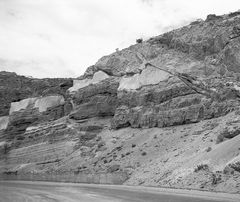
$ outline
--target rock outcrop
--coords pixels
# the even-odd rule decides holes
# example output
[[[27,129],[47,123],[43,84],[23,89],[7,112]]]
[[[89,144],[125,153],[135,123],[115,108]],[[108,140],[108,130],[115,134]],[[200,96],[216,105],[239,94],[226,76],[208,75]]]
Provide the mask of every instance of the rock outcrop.
[[[10,104],[13,102],[17,102],[27,98],[43,96],[52,95],[61,95],[66,96],[66,92],[73,84],[73,83],[72,79],[61,79],[57,78],[49,79],[39,79],[31,78],[23,76],[20,76],[15,73],[6,72],[2,71],[0,74],[0,116],[4,116],[9,114]]]
[[[65,101],[63,96],[61,95],[53,95],[55,96],[37,97],[33,98],[29,98],[22,100],[19,102],[15,102],[11,103],[11,106],[9,114],[9,119],[7,127],[5,128],[8,135],[10,139],[16,138],[20,135],[25,132],[26,128],[30,126],[31,125],[35,125],[44,122],[49,121],[56,120],[64,116],[65,115],[64,110]]]
[[[91,84],[96,84],[110,77],[105,73],[101,71],[97,71],[99,72],[94,73],[93,78],[91,79],[74,80],[73,81],[73,86],[70,88],[69,89],[70,92],[73,92],[85,87],[85,86],[89,86]]]
[[[100,117],[109,116],[113,116],[115,112],[115,110],[117,106],[117,91],[119,84],[119,79],[117,78],[112,77],[108,77],[101,81],[100,81],[96,83],[91,83],[90,85],[79,88],[73,95],[72,93],[72,98],[74,107],[74,111],[70,114],[70,118],[77,120],[95,117],[100,116]]]
[[[231,172],[233,171],[240,172],[240,157],[238,154],[238,156],[231,160],[226,166],[225,170],[223,171],[228,172],[230,171]]]
[[[39,179],[40,175],[49,177],[45,179],[57,179],[61,176],[81,182],[114,182],[136,185],[147,185],[191,188],[233,192],[239,192],[240,181],[239,168],[239,146],[240,138],[239,134],[240,74],[240,15],[238,11],[224,16],[209,15],[206,20],[197,20],[186,26],[152,38],[101,58],[93,65],[89,67],[83,75],[75,79],[36,79],[19,76],[14,73],[0,72],[0,171],[7,177],[16,175],[21,179]],[[110,179],[104,181],[102,176],[110,176]],[[86,180],[86,176],[92,177]]]

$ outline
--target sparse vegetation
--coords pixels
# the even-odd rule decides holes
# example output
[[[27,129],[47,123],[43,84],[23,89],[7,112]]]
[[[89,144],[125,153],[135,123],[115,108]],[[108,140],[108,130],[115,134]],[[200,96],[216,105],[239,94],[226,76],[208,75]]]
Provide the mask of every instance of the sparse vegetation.
[[[116,164],[114,165],[112,165],[108,167],[107,171],[111,173],[115,172],[120,170],[120,165]]]
[[[213,173],[212,176],[212,185],[216,185],[217,184],[222,180],[221,175]]]
[[[240,173],[240,162],[236,162],[229,164],[229,166],[228,167],[234,171],[236,171]]]
[[[194,172],[197,172],[201,170],[208,170],[209,168],[210,167],[206,164],[199,164],[201,165],[197,165],[197,166],[194,170]]]
[[[210,152],[212,149],[213,148],[209,147],[206,149],[206,152]]]
[[[138,44],[143,42],[143,39],[141,38],[137,39],[136,38],[136,43],[138,43]]]
[[[218,144],[224,141],[224,137],[223,134],[219,134],[217,137],[216,142],[216,144]]]
[[[237,12],[232,12],[229,14],[227,15],[230,17],[234,17],[240,15],[240,11],[235,11]]]

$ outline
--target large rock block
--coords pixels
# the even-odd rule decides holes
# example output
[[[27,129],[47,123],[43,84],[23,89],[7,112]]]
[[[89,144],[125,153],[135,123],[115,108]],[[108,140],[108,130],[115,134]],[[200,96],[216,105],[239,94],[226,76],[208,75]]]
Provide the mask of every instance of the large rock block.
[[[144,86],[153,85],[155,85],[159,83],[168,79],[170,75],[167,73],[163,71],[159,71],[158,69],[151,67],[147,67],[147,68],[143,70],[140,74],[135,74],[134,76],[128,77],[124,77],[121,79],[120,84],[118,89],[119,91],[124,90],[135,90],[139,89]]]
[[[101,71],[97,71],[99,72],[94,73],[93,78],[89,79],[75,80],[73,81],[73,85],[70,89],[69,87],[69,93],[74,92],[91,84],[96,84],[110,77],[109,76],[109,75]]]
[[[112,78],[108,78],[96,84],[89,85],[83,88],[79,89],[72,95],[72,100],[75,105],[79,105],[83,103],[89,102],[93,96],[98,95],[102,95],[117,96],[117,91],[119,84],[119,78],[117,77],[110,77]]]
[[[147,106],[138,106],[133,108],[129,108],[125,106],[117,108],[114,117],[112,121],[112,128],[119,128],[129,126],[136,128],[166,127],[185,124],[198,122],[205,119],[209,119],[214,118],[225,115],[234,110],[238,106],[238,102],[234,101],[228,101],[219,103],[217,102],[213,102],[210,100],[193,99],[189,98],[183,98],[177,99],[176,97],[175,101],[166,102],[159,105]]]
[[[72,100],[74,104],[74,111],[70,116],[70,118],[75,119],[84,119],[93,117],[104,116],[113,116],[116,108],[117,106],[117,91],[119,84],[119,78],[115,77],[111,77],[111,78],[104,79],[104,80],[98,83],[89,85],[79,89],[72,95]]]
[[[11,103],[11,106],[9,114],[11,115],[14,112],[18,112],[22,110],[30,109],[34,109],[34,108],[38,109],[39,112],[43,112],[47,110],[49,108],[65,104],[64,97],[60,95],[53,95],[55,96],[37,97],[33,98],[29,98],[16,102]]]
[[[58,119],[64,116],[65,114],[64,110],[65,108],[65,102],[63,96],[59,95],[55,95],[57,96],[52,96],[32,98],[25,99],[19,102],[15,102],[11,104],[10,112],[9,121],[8,125],[6,129],[6,134],[8,134],[8,138],[11,139],[15,138],[16,136],[20,135],[25,132],[26,128],[30,126],[31,125],[54,120]]]
[[[42,112],[47,111],[48,108],[50,108],[65,104],[65,101],[63,96],[48,96],[46,97],[38,98],[34,104],[34,108],[38,108],[39,112]]]
[[[32,107],[36,101],[38,99],[36,98],[28,98],[23,100],[22,100],[18,102],[13,102],[11,103],[11,107],[9,112],[10,116],[13,112],[17,112],[18,111],[27,109],[28,107]]]
[[[178,81],[172,84],[167,82],[163,82],[162,85],[155,85],[145,86],[145,87],[138,90],[130,91],[122,90],[124,91],[118,91],[118,102],[119,106],[124,105],[131,107],[142,106],[146,106],[158,104],[168,101],[174,98],[180,97],[180,98],[184,96],[196,94],[196,92],[192,90],[192,89]]]
[[[130,114],[131,116],[130,111],[130,109],[126,106],[121,106],[116,109],[115,114],[111,122],[111,126],[113,129],[117,129],[126,127],[131,126],[130,121],[131,121]]]
[[[76,107],[76,110],[72,113],[70,114],[70,118],[78,120],[83,119],[101,116],[103,117],[106,116],[113,116],[117,105],[117,97],[115,96],[95,95],[97,96],[93,96],[89,102],[82,104]]]
[[[21,134],[25,132],[26,128],[32,124],[38,121],[40,115],[38,110],[36,109],[28,109],[18,112],[13,112],[9,117],[9,122],[8,126],[5,131],[9,140],[11,140],[15,138],[16,136]]]

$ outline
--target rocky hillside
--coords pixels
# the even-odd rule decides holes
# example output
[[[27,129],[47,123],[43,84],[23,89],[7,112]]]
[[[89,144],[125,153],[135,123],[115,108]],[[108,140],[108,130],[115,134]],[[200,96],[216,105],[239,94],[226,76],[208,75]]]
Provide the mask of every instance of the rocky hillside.
[[[199,20],[181,28],[136,44],[107,56],[102,57],[97,63],[86,70],[85,74],[75,79],[35,79],[17,76],[13,73],[1,72],[0,77],[0,104],[0,145],[1,149],[0,164],[0,171],[7,177],[13,173],[20,177],[34,174],[44,176],[62,176],[71,175],[71,180],[85,182],[104,183],[122,183],[134,185],[146,185],[201,189],[234,192],[239,192],[240,182],[240,121],[239,117],[240,77],[240,12],[235,12],[223,16],[209,15],[205,21]],[[84,175],[89,177],[83,180]]]
[[[72,85],[72,79],[36,79],[23,76],[20,76],[15,73],[2,71],[0,74],[0,116],[3,116],[8,115],[10,107],[11,102],[17,102],[26,98],[33,97],[51,95],[55,94],[57,95],[59,94],[64,96],[67,89],[71,87]]]

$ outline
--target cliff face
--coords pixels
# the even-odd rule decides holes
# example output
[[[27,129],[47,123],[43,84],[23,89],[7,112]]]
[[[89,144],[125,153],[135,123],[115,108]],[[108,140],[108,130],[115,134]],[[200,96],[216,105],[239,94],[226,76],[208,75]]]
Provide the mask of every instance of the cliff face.
[[[15,73],[9,72],[0,72],[0,104],[1,102],[0,109],[0,116],[4,116],[9,114],[10,106],[11,102],[17,102],[26,98],[42,96],[51,95],[56,94],[65,95],[66,90],[72,86],[72,79],[36,79],[23,76],[20,76]]]
[[[240,182],[239,163],[239,140],[240,122],[239,118],[240,60],[240,13],[237,12],[222,16],[209,15],[205,21],[196,21],[187,26],[150,39],[103,57],[94,65],[88,68],[84,75],[76,79],[35,79],[17,76],[13,73],[2,72],[0,76],[1,82],[0,91],[1,95],[0,100],[1,105],[0,114],[0,144],[1,150],[0,171],[8,174],[17,172],[19,176],[31,173],[54,174],[74,173],[76,177],[80,174],[111,174],[111,179],[107,182],[113,182],[112,178],[116,178],[118,183],[195,188],[233,192],[239,191]]]

